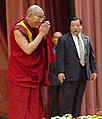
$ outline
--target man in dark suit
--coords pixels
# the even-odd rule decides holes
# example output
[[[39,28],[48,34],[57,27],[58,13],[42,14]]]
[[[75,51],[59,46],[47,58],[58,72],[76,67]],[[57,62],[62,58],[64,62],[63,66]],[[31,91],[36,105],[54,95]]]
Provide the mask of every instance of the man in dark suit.
[[[59,115],[59,110],[58,112],[59,108],[58,110],[60,95],[60,87],[61,83],[58,79],[57,74],[58,73],[56,67],[56,60],[54,63],[53,61],[50,65],[49,79],[51,84],[48,89],[49,93],[50,101],[50,117],[53,117]],[[56,48],[58,40],[58,38],[62,36],[62,33],[60,32],[54,32],[53,34],[52,41],[54,45],[53,48],[54,55],[56,52]],[[56,59],[56,54],[55,57]]]
[[[81,19],[77,17],[73,17],[70,21],[70,32],[66,34],[61,36],[58,41],[57,49],[56,53],[57,57],[58,77],[58,78],[62,84],[61,87],[61,95],[62,99],[61,100],[61,106],[60,115],[64,115],[64,114],[68,113],[72,114],[73,117],[76,117],[80,115],[81,109],[82,100],[84,93],[87,80],[92,79],[96,79],[97,75],[97,71],[95,58],[93,50],[90,42],[90,38],[87,36],[81,33],[82,27],[82,23]],[[91,70],[91,74],[90,76],[90,72]]]

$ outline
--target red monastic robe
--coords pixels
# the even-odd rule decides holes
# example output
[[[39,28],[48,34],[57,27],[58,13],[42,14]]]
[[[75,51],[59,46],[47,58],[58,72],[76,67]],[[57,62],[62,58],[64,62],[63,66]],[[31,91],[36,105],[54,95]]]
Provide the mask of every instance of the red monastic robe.
[[[20,25],[17,25],[17,22],[12,28],[10,34],[10,40],[11,46],[10,55],[8,72],[9,88],[9,106],[8,119],[42,119],[44,116],[43,96],[42,90],[42,86],[45,85],[49,85],[49,82],[47,77],[48,75],[48,68],[49,64],[53,59],[54,61],[54,57],[52,49],[52,42],[48,34],[46,37],[46,39],[43,39],[37,48],[29,55],[25,53],[24,52],[18,45],[15,40],[14,33],[12,32],[16,29],[17,29],[25,36],[29,43],[29,38],[27,34],[27,29]],[[23,21],[32,34],[34,39],[38,33],[38,29],[31,28],[25,19]]]

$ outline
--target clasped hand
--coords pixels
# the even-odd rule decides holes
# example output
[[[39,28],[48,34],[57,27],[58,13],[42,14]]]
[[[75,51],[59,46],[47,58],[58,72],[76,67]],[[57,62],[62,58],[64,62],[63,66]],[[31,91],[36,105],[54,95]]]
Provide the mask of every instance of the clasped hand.
[[[50,22],[48,21],[44,21],[46,22],[42,23],[39,29],[39,33],[40,31],[44,36],[49,32],[50,26]]]

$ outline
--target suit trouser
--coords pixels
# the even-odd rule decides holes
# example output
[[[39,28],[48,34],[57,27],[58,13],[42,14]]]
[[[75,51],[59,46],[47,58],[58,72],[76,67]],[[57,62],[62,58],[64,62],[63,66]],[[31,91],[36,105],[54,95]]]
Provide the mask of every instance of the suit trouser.
[[[65,114],[72,114],[73,117],[75,117],[79,116],[81,112],[81,108],[82,100],[84,94],[86,83],[86,75],[85,68],[81,67],[80,68],[80,75],[78,81],[65,81],[61,86],[61,107],[60,114],[61,116]]]
[[[55,85],[57,86],[50,86],[48,90],[49,90],[50,104],[50,117],[53,117],[59,115],[59,111],[60,101],[59,103],[60,99],[60,85]]]

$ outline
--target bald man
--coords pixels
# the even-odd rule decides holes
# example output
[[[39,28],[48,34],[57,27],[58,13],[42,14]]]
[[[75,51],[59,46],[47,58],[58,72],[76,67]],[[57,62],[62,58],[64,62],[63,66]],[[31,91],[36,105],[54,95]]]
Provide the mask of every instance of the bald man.
[[[50,58],[53,56],[53,52],[51,44],[51,40],[48,34],[50,27],[50,22],[48,21],[43,22],[45,19],[44,11],[40,7],[36,5],[33,5],[28,8],[27,13],[25,18],[15,23],[11,29],[10,34],[10,43],[11,47],[10,52],[9,66],[8,70],[9,90],[9,98],[8,115],[8,119],[40,119],[44,118],[44,112],[43,97],[43,93],[42,89],[43,85],[49,85],[49,82],[47,81],[48,63],[50,63],[52,59]]]
[[[58,38],[62,36],[62,33],[58,31],[56,32],[54,32],[53,35],[52,40],[54,45],[56,46],[58,42]]]
[[[59,80],[58,79],[57,75],[56,62],[52,62],[50,65],[50,69],[49,78],[51,84],[49,88],[48,87],[49,91],[50,103],[51,107],[50,105],[50,117],[53,117],[59,115],[59,107],[58,109],[59,106],[59,102],[58,104],[60,97],[59,99],[60,95],[59,96],[60,92],[60,86],[61,84]],[[54,32],[53,35],[52,40],[54,45],[53,48],[54,55],[56,52],[56,48],[58,41],[59,37],[63,36],[62,35],[62,33],[60,32]]]

